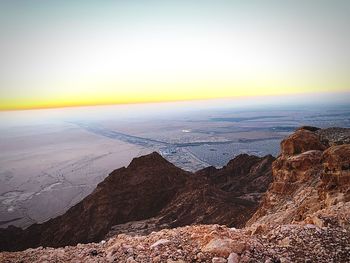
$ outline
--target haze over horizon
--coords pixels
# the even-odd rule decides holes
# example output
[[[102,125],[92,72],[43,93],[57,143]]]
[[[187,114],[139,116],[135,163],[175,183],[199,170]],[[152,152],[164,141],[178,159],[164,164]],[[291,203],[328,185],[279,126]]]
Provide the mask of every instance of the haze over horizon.
[[[349,1],[214,1],[136,1],[106,1],[100,2],[86,1],[9,1],[0,3],[0,110],[30,109],[75,106],[173,101],[258,96],[280,96],[292,94],[316,94],[313,99],[317,101],[329,94],[329,99],[340,97],[350,91],[350,32]]]

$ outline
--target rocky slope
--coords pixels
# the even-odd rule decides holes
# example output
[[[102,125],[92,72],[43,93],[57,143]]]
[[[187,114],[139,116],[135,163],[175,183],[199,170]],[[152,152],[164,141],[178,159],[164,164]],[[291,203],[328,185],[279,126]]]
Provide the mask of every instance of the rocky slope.
[[[146,234],[156,230],[193,224],[210,224],[217,223],[232,226],[243,226],[256,210],[258,206],[259,197],[266,190],[271,179],[271,164],[274,157],[268,156],[261,158],[244,155],[237,157],[237,161],[221,169],[215,170],[209,177],[187,172],[178,168],[166,160],[157,153],[153,153],[142,157],[134,159],[127,168],[121,168],[114,171],[86,198],[68,210],[65,214],[41,224],[35,224],[24,230],[14,227],[0,230],[0,250],[16,251],[30,247],[47,246],[56,247],[80,243],[97,242],[106,237],[125,232],[139,234]],[[230,178],[231,189],[227,189],[224,185],[213,183],[212,179],[223,172],[226,178]],[[265,181],[265,184],[255,188],[256,180]],[[243,182],[252,186],[241,191],[236,190],[244,188]],[[246,179],[238,180],[236,186],[233,179],[237,177]],[[246,198],[250,195],[258,198]]]
[[[176,263],[197,262],[220,263],[252,263],[256,262],[271,263],[318,262],[322,263],[335,262],[344,263],[349,262],[350,250],[350,239],[349,232],[345,232],[343,228],[331,225],[327,227],[320,228],[311,224],[291,224],[279,226],[268,231],[263,235],[251,233],[251,228],[238,229],[217,225],[196,225],[158,231],[145,236],[133,236],[121,234],[104,241],[97,243],[79,244],[75,246],[67,246],[60,248],[45,248],[41,247],[18,252],[0,252],[0,262],[15,262],[19,263],[28,262],[32,263],[39,262],[120,262],[133,263],[137,262],[148,263],[152,262],[156,263]]]
[[[259,226],[260,229],[273,227],[277,225],[293,223],[302,221],[318,225],[320,227],[327,226],[326,220],[322,219],[322,214],[328,214],[327,217],[332,216],[336,222],[347,228],[349,225],[350,209],[339,210],[338,207],[346,207],[350,199],[350,144],[342,144],[344,140],[349,141],[343,136],[345,129],[336,129],[317,130],[313,132],[307,129],[300,129],[290,136],[281,142],[281,154],[277,160],[273,163],[273,181],[258,210],[246,225],[253,226]],[[332,138],[332,140],[325,139],[325,134]]]
[[[322,130],[312,127],[303,127],[281,142],[281,155],[273,162],[272,169],[273,176],[272,181],[257,210],[244,227],[239,229],[218,225],[195,225],[170,229],[165,229],[145,235],[138,235],[137,226],[135,233],[114,235],[108,240],[97,243],[81,244],[56,249],[46,248],[27,249],[21,252],[0,252],[0,262],[125,262],[165,262],[169,263],[194,262],[230,263],[263,262],[267,263],[280,262],[350,262],[350,149],[349,138],[345,136],[350,129],[330,129]],[[235,162],[241,157],[245,160],[240,168],[231,168],[230,164],[219,171],[213,168],[202,170],[195,175],[213,186],[227,190],[235,188],[231,176],[244,181],[244,176],[239,176],[239,171],[246,175],[244,165],[248,165],[254,157],[240,156]],[[265,157],[262,162],[250,166],[248,174],[252,179],[247,182],[249,186],[257,185],[263,178],[253,176],[256,167],[264,167]],[[246,197],[250,187],[241,190],[238,197],[242,200],[253,200]],[[173,206],[180,202],[181,190],[174,195]],[[131,222],[129,226],[148,224],[140,222]],[[225,173],[226,169],[236,170],[233,174]],[[154,217],[149,221],[151,225],[158,222]],[[190,209],[180,216],[186,217]]]
[[[226,166],[221,169],[217,169],[214,167],[209,167],[196,172],[197,175],[207,177],[210,181],[213,184],[225,191],[231,192],[234,196],[254,201],[259,201],[262,195],[266,190],[272,181],[271,170],[271,165],[275,158],[270,155],[260,158],[256,156],[252,156],[245,154],[241,154],[230,161]]]

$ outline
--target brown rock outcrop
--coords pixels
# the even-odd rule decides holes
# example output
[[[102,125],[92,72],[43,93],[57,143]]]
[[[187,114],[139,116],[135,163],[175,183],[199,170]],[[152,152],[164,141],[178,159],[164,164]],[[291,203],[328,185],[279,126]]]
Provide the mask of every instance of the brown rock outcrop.
[[[102,182],[98,185],[94,191],[80,202],[71,208],[64,214],[48,221],[42,224],[35,224],[24,230],[12,227],[0,231],[0,246],[1,250],[20,250],[28,247],[47,246],[53,246],[55,247],[80,243],[93,242],[101,240],[111,227],[116,224],[148,218],[156,215],[175,195],[178,190],[184,186],[189,174],[170,163],[156,153],[137,158],[132,161],[128,168],[121,168],[114,171]]]
[[[350,202],[350,144],[343,144],[330,147],[322,154],[323,171],[321,175],[320,196],[324,199],[327,206],[341,202]]]
[[[222,185],[213,183],[208,177],[187,172],[175,166],[156,153],[153,153],[142,157],[134,159],[127,168],[121,168],[114,171],[88,196],[71,208],[65,214],[41,224],[35,224],[24,230],[14,227],[0,230],[0,250],[21,250],[29,247],[46,246],[55,247],[100,241],[112,229],[110,235],[128,231],[146,233],[166,227],[174,227],[186,225],[203,223],[207,224],[214,223],[225,224],[231,226],[242,226],[256,210],[261,193],[266,190],[271,179],[271,169],[272,157],[261,158],[249,156],[239,157],[235,160],[230,162],[227,168],[216,170],[211,175],[216,178],[216,174],[221,172],[232,178],[242,178],[236,181],[232,180],[227,184]],[[242,194],[246,195],[253,194],[254,198],[240,197]],[[242,162],[249,158],[250,162]],[[250,182],[249,187],[244,184]],[[129,225],[128,222],[137,222]]]
[[[272,166],[274,173],[274,180],[271,186],[271,191],[275,193],[282,194],[287,194],[293,192],[296,188],[300,187],[301,183],[306,182],[318,176],[319,176],[319,171],[321,167],[321,161],[322,152],[317,150],[311,150],[297,155],[291,156],[281,156],[274,162]]]
[[[350,183],[350,144],[343,144],[345,145],[333,146],[329,148],[323,153],[322,158],[323,167],[324,167],[322,178],[321,178],[325,186],[329,189],[335,187],[341,190],[344,190],[349,187]]]
[[[302,153],[311,150],[319,150],[323,151],[327,147],[319,141],[319,136],[315,133],[309,130],[303,129],[299,129],[291,135],[289,136],[281,142],[281,154],[284,155],[293,155]]]
[[[333,139],[333,146],[329,147],[322,143],[319,134],[322,134],[322,130],[315,129],[315,133],[309,130],[300,129],[281,142],[281,147],[282,153],[272,165],[273,177],[273,181],[264,197],[259,209],[247,223],[248,226],[253,226],[253,229],[264,229],[265,232],[270,226],[304,221],[305,222],[322,225],[321,221],[322,213],[327,213],[328,219],[331,215],[337,220],[344,217],[344,214],[341,215],[336,205],[343,204],[350,201],[350,144],[337,145],[336,137],[344,141],[348,140],[342,136],[338,136],[339,128],[327,129],[327,136]],[[333,136],[330,131],[337,132]],[[341,134],[346,134],[343,128]]]

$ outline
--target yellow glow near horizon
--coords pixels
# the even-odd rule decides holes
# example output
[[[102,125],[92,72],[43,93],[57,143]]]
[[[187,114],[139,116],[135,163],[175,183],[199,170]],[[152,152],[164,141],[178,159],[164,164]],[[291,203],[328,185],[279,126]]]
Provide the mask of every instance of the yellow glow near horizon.
[[[81,84],[80,89],[78,84],[74,84],[74,89],[60,93],[52,94],[52,96],[47,95],[25,96],[25,98],[16,98],[12,100],[0,101],[0,110],[14,110],[44,108],[66,107],[79,106],[140,103],[160,102],[190,100],[207,99],[237,97],[287,95],[311,93],[338,92],[347,92],[349,89],[343,88],[328,90],[326,84],[323,88],[319,85],[313,88],[307,86],[298,85],[298,88],[285,84],[283,89],[278,86],[264,86],[267,82],[251,84],[244,87],[243,83],[237,84],[242,88],[234,88],[230,83],[226,84],[219,81],[205,81],[207,82],[187,83],[154,83],[146,87],[141,87],[134,83],[129,83],[119,84],[123,89],[115,89],[113,84],[101,83],[93,85],[91,84]]]
[[[183,37],[162,39],[144,38],[142,46],[133,47],[133,43],[138,41],[129,38],[127,43],[121,44],[115,41],[106,46],[100,43],[81,44],[72,50],[64,47],[60,55],[50,54],[53,63],[44,58],[40,61],[30,62],[23,78],[15,81],[18,86],[13,86],[3,93],[0,99],[0,110],[10,110],[91,105],[138,103],[218,98],[231,97],[277,95],[302,93],[348,91],[346,80],[337,79],[328,74],[313,77],[324,69],[313,71],[314,66],[307,70],[298,68],[298,61],[294,60],[292,51],[284,52],[282,57],[272,46],[263,48],[257,44],[245,45],[246,41],[235,41],[235,49],[231,45],[233,41],[224,37],[204,43],[204,39],[200,37],[195,38]],[[96,51],[99,46],[103,45],[104,49]],[[51,67],[45,68],[48,63]]]
[[[289,12],[290,7],[282,5],[280,11],[262,6],[260,13],[250,6],[234,3],[215,4],[210,1],[200,5],[192,1],[165,4],[161,1],[151,9],[140,3],[136,5],[117,1],[116,3],[87,5],[85,12],[79,12],[81,4],[71,6],[70,2],[43,5],[43,9],[24,7],[22,16],[15,5],[0,16],[5,30],[0,36],[2,47],[0,51],[0,110],[8,110],[127,103],[137,103],[218,98],[350,91],[348,39],[348,24],[339,18],[342,14],[347,20],[348,14],[339,11],[333,20],[325,20],[324,16],[329,14],[329,8],[318,10],[311,21],[308,13]]]

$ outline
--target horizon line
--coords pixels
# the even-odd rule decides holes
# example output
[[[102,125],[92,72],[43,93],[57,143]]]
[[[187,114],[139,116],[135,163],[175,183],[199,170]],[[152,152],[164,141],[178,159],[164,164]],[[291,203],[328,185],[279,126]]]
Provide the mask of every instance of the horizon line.
[[[330,91],[308,92],[297,92],[282,94],[275,94],[253,95],[227,96],[223,97],[201,98],[184,99],[164,100],[158,100],[126,102],[111,102],[91,104],[89,103],[61,105],[25,107],[6,108],[0,109],[0,112],[28,111],[33,110],[38,110],[61,109],[68,108],[91,107],[109,106],[128,105],[148,104],[169,103],[183,102],[198,101],[202,101],[223,100],[227,99],[228,100],[240,99],[259,98],[279,97],[294,96],[299,96],[304,95],[306,96],[316,94],[320,95],[331,94],[340,94],[349,93],[350,95],[350,90],[346,91]]]

